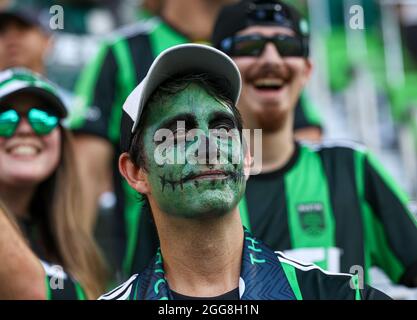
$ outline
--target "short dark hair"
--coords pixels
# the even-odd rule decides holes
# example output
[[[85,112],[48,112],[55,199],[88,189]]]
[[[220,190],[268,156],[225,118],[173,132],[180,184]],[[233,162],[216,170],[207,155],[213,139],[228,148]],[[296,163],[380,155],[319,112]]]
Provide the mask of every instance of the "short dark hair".
[[[149,106],[157,102],[160,102],[167,98],[180,92],[187,88],[191,84],[197,84],[203,88],[212,96],[218,100],[226,103],[230,108],[236,120],[237,128],[241,136],[241,134],[243,125],[241,116],[238,110],[230,98],[227,90],[230,86],[225,79],[214,78],[205,73],[199,74],[188,74],[175,76],[170,78],[160,85],[153,93],[148,101],[146,106],[143,111],[140,121],[133,135],[130,147],[128,153],[132,161],[137,167],[147,169],[147,161],[144,149],[144,140],[143,138],[149,114]]]

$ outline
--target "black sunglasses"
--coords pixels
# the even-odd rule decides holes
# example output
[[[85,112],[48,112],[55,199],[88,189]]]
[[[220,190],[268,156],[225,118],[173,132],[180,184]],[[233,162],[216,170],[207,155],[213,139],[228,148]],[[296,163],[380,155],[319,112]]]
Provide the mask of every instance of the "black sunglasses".
[[[281,56],[286,57],[307,57],[307,51],[303,40],[299,37],[284,35],[276,35],[271,37],[267,37],[259,35],[239,35],[230,37],[223,40],[220,45],[221,50],[230,56],[238,57],[241,56],[255,56],[257,57],[261,55],[267,43],[273,43]]]

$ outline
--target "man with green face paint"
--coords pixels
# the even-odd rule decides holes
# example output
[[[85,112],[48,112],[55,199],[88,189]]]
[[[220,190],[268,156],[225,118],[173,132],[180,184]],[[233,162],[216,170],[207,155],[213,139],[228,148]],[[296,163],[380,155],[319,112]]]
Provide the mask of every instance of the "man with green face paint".
[[[164,50],[174,45],[186,43],[208,43],[215,20],[219,12],[224,5],[236,2],[238,0],[159,0],[144,2],[148,12],[146,21],[138,22],[118,30],[104,41],[102,48],[81,75],[76,87],[76,101],[71,119],[71,128],[76,134],[77,155],[80,155],[80,166],[91,213],[91,224],[95,221],[97,201],[101,193],[113,189],[116,199],[114,214],[109,215],[112,237],[107,236],[105,242],[109,244],[108,256],[109,262],[117,271],[121,267],[123,277],[146,267],[158,245],[155,228],[151,220],[150,213],[137,202],[135,191],[131,189],[118,173],[117,158],[120,151],[120,134],[119,130],[122,114],[120,107],[134,87],[143,79],[156,56]],[[321,122],[313,105],[307,96],[303,96],[297,109],[294,127],[297,137],[316,140],[321,136]],[[98,221],[98,232],[101,233],[101,214]]]
[[[144,167],[148,173],[148,181],[152,189],[152,202],[172,217],[195,218],[201,216],[222,215],[233,209],[243,194],[244,190],[242,167],[242,161],[234,165],[230,163],[215,165],[213,161],[205,170],[202,166],[217,158],[217,153],[210,144],[217,146],[210,138],[214,130],[224,129],[228,131],[238,127],[232,111],[224,102],[212,96],[200,85],[189,81],[204,83],[204,78],[185,77],[180,80],[176,79],[176,85],[183,83],[178,94],[162,97],[157,93],[148,103],[149,112],[146,118],[147,129],[143,136],[144,150],[146,154],[155,156],[146,159]],[[165,152],[172,155],[172,160],[160,165],[154,158],[159,159],[159,153]],[[154,144],[154,137],[159,133],[165,133],[161,130],[168,130],[164,144],[160,143]],[[219,139],[219,153],[228,156],[229,144]],[[236,153],[240,153],[240,141],[231,145]],[[167,85],[159,88],[159,92],[171,88]],[[176,125],[181,121],[185,124],[182,128]],[[196,129],[185,131],[191,126]]]
[[[268,299],[279,300],[310,299],[337,299],[388,298],[383,294],[369,287],[360,288],[357,277],[346,274],[327,274],[314,265],[301,264],[275,252],[252,236],[242,225],[237,204],[243,196],[250,165],[249,151],[245,153],[240,133],[242,128],[240,116],[235,106],[239,97],[241,86],[240,74],[232,60],[218,50],[204,45],[189,44],[176,46],[163,52],[154,62],[144,80],[128,97],[123,107],[124,113],[121,130],[121,144],[124,152],[119,159],[120,172],[131,186],[146,199],[150,206],[159,236],[160,246],[155,257],[146,270],[133,276],[124,284],[105,295],[101,299],[135,300],[140,299],[168,300],[208,299],[247,300]]]

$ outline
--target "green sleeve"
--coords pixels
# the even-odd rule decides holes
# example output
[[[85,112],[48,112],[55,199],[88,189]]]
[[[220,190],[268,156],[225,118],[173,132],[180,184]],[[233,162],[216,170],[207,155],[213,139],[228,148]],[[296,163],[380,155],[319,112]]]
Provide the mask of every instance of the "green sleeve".
[[[81,73],[75,86],[75,93],[74,104],[71,109],[71,112],[69,116],[69,124],[72,130],[78,130],[85,127],[88,128],[89,117],[93,108],[93,107],[104,108],[102,103],[98,106],[95,105],[99,102],[106,101],[107,104],[112,102],[108,99],[112,97],[108,91],[105,98],[96,97],[101,90],[104,89],[104,82],[102,79],[110,75],[110,69],[114,69],[115,65],[111,66],[112,62],[111,52],[110,48],[107,44],[103,44],[99,50],[95,58],[89,63],[85,67]],[[108,78],[108,82],[110,82],[110,78]]]
[[[407,196],[372,154],[364,153],[362,157],[362,183],[363,193],[362,204],[364,221],[365,237],[365,250],[368,251],[371,264],[381,267],[387,274],[393,282],[400,283],[410,286],[414,285],[417,278],[417,222],[408,209],[408,201]]]
[[[50,285],[50,277],[47,275],[45,275],[45,284],[46,300],[52,300],[52,297]]]
[[[120,128],[120,124],[122,116],[122,106],[128,96],[137,84],[136,71],[131,50],[127,39],[120,36],[114,38],[110,44],[105,43],[99,51],[96,57],[85,69],[82,73],[76,85],[75,100],[75,104],[73,113],[70,117],[70,126],[73,130],[99,136],[109,140],[115,145],[119,144]]]
[[[324,271],[318,267],[312,264],[304,265],[300,265],[287,259],[288,262],[281,261],[286,276],[297,300],[384,300],[390,298],[381,292],[369,286],[360,287],[357,275],[330,273]]]

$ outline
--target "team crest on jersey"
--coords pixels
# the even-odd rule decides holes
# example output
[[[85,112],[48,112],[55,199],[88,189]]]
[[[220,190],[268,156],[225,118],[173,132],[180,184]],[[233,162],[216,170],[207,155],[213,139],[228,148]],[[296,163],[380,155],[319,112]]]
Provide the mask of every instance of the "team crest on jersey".
[[[316,236],[320,235],[323,231],[325,227],[324,215],[323,211],[324,209],[322,203],[317,202],[315,203],[305,203],[297,205],[297,210],[300,218],[302,229],[307,233],[312,236]]]

